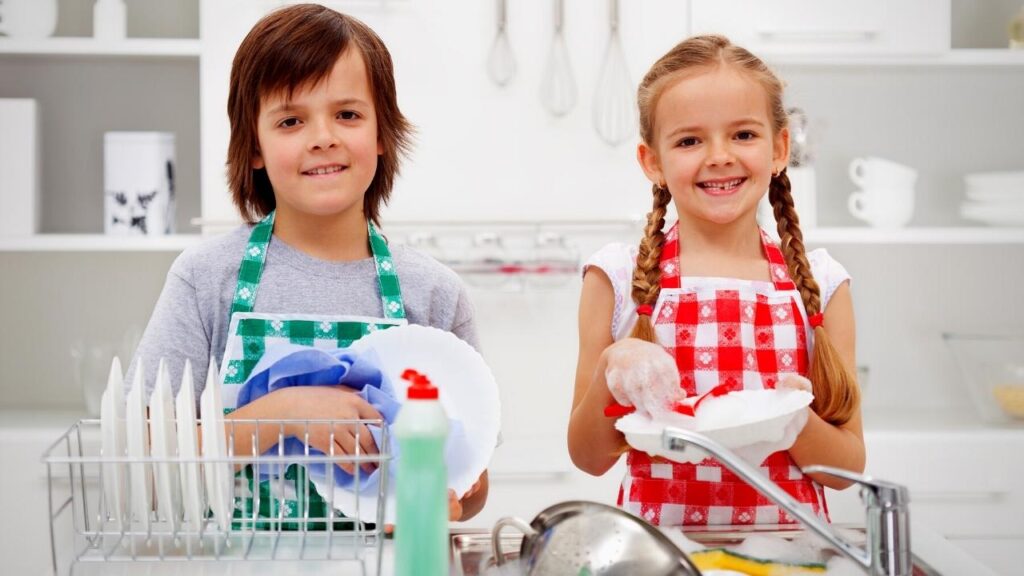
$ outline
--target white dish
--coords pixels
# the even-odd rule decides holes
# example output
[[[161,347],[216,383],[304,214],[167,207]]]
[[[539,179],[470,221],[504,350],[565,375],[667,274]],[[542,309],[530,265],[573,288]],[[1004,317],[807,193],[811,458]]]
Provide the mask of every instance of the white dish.
[[[123,376],[119,359],[115,356],[112,363],[106,389],[101,396],[101,413],[102,455],[106,458],[123,458],[126,452],[125,403]],[[104,513],[106,517],[114,521],[118,529],[122,529],[125,515],[125,497],[127,472],[123,463],[108,463],[103,466]]]
[[[652,455],[683,463],[698,463],[708,455],[697,449],[680,452],[667,449],[662,445],[662,433],[667,426],[684,428],[701,433],[722,445],[756,466],[772,453],[790,448],[806,422],[808,415],[807,408],[813,399],[813,395],[805,390],[749,390],[734,392],[718,397],[708,397],[698,409],[695,417],[680,416],[676,421],[653,421],[648,417],[635,413],[624,416],[616,422],[615,427],[624,433],[627,443],[634,448]]]
[[[1005,206],[993,204],[978,204],[966,202],[960,206],[960,213],[963,218],[982,222],[993,225],[1000,225],[1011,226],[1024,225],[1024,205],[1018,206]]]
[[[439,399],[449,418],[460,422],[463,434],[450,436],[446,451],[449,487],[461,496],[468,491],[486,469],[496,446],[500,429],[500,402],[497,384],[482,356],[471,346],[449,332],[419,325],[407,325],[372,333],[353,343],[353,349],[360,352],[371,350],[379,357],[381,369],[393,384],[398,401],[405,403],[408,382],[400,377],[405,370],[411,368],[427,376],[439,390]],[[358,500],[359,520],[376,522],[377,502],[376,493],[358,495],[346,489],[335,489],[335,508],[352,517]],[[385,522],[394,523],[394,484],[391,480],[385,510]],[[394,471],[396,460],[389,464]]]
[[[194,530],[201,526],[204,516],[205,507],[201,468],[196,460],[198,456],[198,442],[195,394],[191,363],[186,359],[181,384],[175,403],[177,426],[178,454],[181,462],[179,467],[185,523]]]
[[[1019,188],[1013,189],[1002,188],[986,189],[969,189],[965,190],[965,195],[967,199],[975,202],[1004,206],[1024,206],[1024,183]]]
[[[1024,171],[995,171],[991,172],[986,172],[967,174],[964,177],[965,183],[968,190],[1024,190]]]
[[[152,507],[152,471],[149,463],[144,461],[149,457],[149,437],[147,425],[143,360],[140,358],[137,362],[132,386],[126,397],[126,423],[127,455],[133,461],[129,466],[131,520],[140,524],[139,530],[149,530]]]
[[[224,459],[228,457],[224,424],[223,405],[221,397],[221,386],[215,362],[211,359],[205,386],[200,398],[203,458],[207,461],[203,465],[208,504],[213,513],[217,525],[222,532],[230,531],[233,511],[233,478],[231,464]]]
[[[157,372],[157,377],[150,400],[150,418],[151,452],[154,459],[174,460],[177,456],[177,438],[174,421],[173,401],[169,381],[169,376],[165,361],[161,359]],[[157,517],[160,521],[165,522],[172,533],[176,532],[179,525],[182,512],[180,481],[178,464],[172,461],[154,462],[156,486]]]

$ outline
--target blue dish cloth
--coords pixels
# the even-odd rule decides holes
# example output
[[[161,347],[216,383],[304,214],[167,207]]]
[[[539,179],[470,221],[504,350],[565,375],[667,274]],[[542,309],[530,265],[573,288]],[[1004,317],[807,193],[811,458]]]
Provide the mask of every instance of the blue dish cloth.
[[[269,346],[238,394],[237,404],[239,408],[273,391],[290,386],[342,385],[352,389],[379,412],[387,425],[393,424],[401,404],[396,398],[394,386],[379,368],[379,360],[372,351],[356,352],[349,348],[327,349],[291,344]],[[334,465],[334,486],[355,492],[355,477]],[[358,468],[360,493],[377,489],[380,469],[368,474]],[[287,455],[305,455],[306,446],[299,438],[285,438],[283,452]],[[311,478],[325,483],[329,481],[323,463],[306,466]],[[262,466],[260,472],[261,481],[273,478],[284,472],[275,466]],[[368,426],[377,446],[381,445],[381,430],[379,426]],[[397,443],[393,436],[389,436],[389,452],[397,457]],[[277,444],[263,454],[272,457],[278,454]],[[324,455],[320,451],[310,448],[309,455]]]

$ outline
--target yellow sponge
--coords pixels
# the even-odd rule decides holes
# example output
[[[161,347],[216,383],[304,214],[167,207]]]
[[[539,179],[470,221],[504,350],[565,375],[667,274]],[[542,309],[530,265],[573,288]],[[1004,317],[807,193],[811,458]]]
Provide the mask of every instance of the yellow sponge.
[[[826,568],[824,564],[816,563],[794,564],[777,562],[751,557],[721,548],[713,548],[690,553],[689,557],[700,570],[729,570],[753,576],[792,576],[804,574],[820,574],[825,572]]]

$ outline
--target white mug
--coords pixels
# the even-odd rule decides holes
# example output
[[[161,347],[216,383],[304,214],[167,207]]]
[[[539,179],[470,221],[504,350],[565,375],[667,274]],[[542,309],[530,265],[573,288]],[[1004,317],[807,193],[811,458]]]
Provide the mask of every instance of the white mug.
[[[13,38],[45,38],[51,36],[56,29],[58,8],[57,0],[1,0],[0,5],[0,33]]]
[[[162,235],[175,233],[175,134],[162,132],[105,132],[104,137],[104,163],[105,233],[115,235]]]
[[[906,225],[912,218],[914,205],[914,192],[913,188],[871,188],[855,192],[848,197],[848,208],[854,216],[878,228],[900,228]]]
[[[892,161],[875,157],[867,157],[863,158],[856,158],[849,164],[849,175],[852,181],[859,187],[863,189],[898,189],[903,188],[914,189],[918,175],[916,170]]]

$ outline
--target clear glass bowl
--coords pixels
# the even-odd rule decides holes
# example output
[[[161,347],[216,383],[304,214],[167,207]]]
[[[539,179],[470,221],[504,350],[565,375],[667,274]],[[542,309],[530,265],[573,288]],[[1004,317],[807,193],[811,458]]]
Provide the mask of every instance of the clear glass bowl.
[[[985,421],[997,423],[1024,423],[1024,335],[974,335],[946,333],[943,338],[952,351],[976,409]]]

